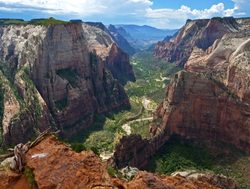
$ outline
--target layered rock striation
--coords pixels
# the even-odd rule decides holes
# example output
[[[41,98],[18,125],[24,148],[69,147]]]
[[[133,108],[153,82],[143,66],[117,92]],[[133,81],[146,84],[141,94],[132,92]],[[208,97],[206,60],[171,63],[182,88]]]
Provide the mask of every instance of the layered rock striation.
[[[187,20],[186,24],[179,30],[178,34],[171,39],[167,41],[163,41],[158,43],[155,48],[154,54],[158,57],[166,60],[167,62],[174,63],[180,66],[184,66],[191,54],[195,47],[204,50],[208,49],[216,40],[222,38],[225,34],[230,33],[241,31],[243,26],[244,28],[246,25],[242,19],[235,19],[232,17],[228,17],[222,18],[216,17],[211,19],[191,20]]]
[[[5,93],[1,97],[2,104],[1,105],[1,134],[3,137],[3,144],[14,144],[28,140],[35,134],[49,127],[55,127],[61,130],[63,135],[67,137],[76,134],[81,130],[91,125],[95,114],[110,111],[114,109],[129,105],[129,101],[121,83],[125,83],[129,80],[134,80],[134,76],[132,67],[129,63],[128,55],[119,48],[109,34],[97,27],[86,24],[76,23],[69,23],[48,26],[30,25],[12,25],[0,27],[0,32],[1,90]]]
[[[209,48],[205,50],[201,48],[195,47],[185,65],[185,71],[178,73],[167,88],[167,93],[165,99],[156,112],[155,120],[161,121],[151,128],[154,135],[162,131],[167,135],[177,134],[186,139],[190,139],[196,141],[212,143],[222,142],[231,144],[246,152],[250,153],[250,103],[249,99],[250,91],[250,51],[249,46],[250,42],[249,21],[243,25],[238,26],[240,31],[227,33],[213,43]],[[245,21],[250,19],[242,19]]]

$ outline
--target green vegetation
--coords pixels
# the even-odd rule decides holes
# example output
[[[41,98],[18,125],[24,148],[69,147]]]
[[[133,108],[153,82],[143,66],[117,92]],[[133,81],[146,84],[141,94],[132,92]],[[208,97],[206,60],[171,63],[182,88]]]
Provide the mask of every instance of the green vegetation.
[[[27,24],[27,22],[22,19],[0,19],[0,25],[20,25]]]
[[[109,165],[107,169],[108,174],[112,177],[117,177],[118,171],[119,170],[117,170],[111,166]]]
[[[7,98],[13,98],[13,95],[18,102],[20,106],[20,112],[19,112],[13,117],[11,121],[14,123],[14,122],[21,121],[20,118],[21,118],[28,115],[33,118],[34,122],[34,124],[36,124],[38,119],[41,117],[42,113],[42,107],[40,106],[38,94],[36,87],[33,82],[30,78],[29,71],[27,67],[22,68],[17,71],[9,64],[6,62],[0,62],[0,70],[1,86],[2,90],[0,91],[2,95],[3,89],[7,91]],[[21,80],[19,79],[23,80],[22,84],[24,85],[23,89],[25,93],[25,95],[20,94],[15,83],[15,78],[17,79],[16,81]]]
[[[142,136],[142,138],[149,138],[150,136],[149,130],[149,126],[151,122],[152,121],[139,121],[141,122],[136,122],[131,124],[131,130],[132,134],[138,134]]]
[[[11,67],[11,65],[9,63],[0,61],[0,69],[4,75],[9,81],[14,82],[15,73]]]
[[[68,23],[68,22],[60,20],[55,19],[52,17],[51,17],[47,19],[33,19],[28,22],[28,24],[41,25],[47,26],[51,25],[55,25],[64,24]]]
[[[75,69],[71,69],[67,68],[68,69],[61,69],[56,71],[56,74],[60,76],[61,78],[65,79],[69,82],[71,86],[75,88],[76,86],[77,88],[77,81],[78,75]]]
[[[40,105],[39,100],[37,95],[37,91],[35,86],[32,80],[30,79],[29,72],[25,67],[22,71],[21,69],[20,71],[22,75],[21,76],[26,85],[26,90],[29,95],[25,95],[28,97],[25,100],[26,107],[29,107],[31,109],[35,119],[36,120],[41,117],[42,113],[42,107]]]
[[[34,174],[32,170],[33,169],[28,168],[30,167],[25,167],[25,169],[23,173],[24,175],[28,180],[30,187],[31,188],[38,188],[37,183],[36,183]]]
[[[197,147],[187,144],[183,144],[179,141],[177,139],[173,139],[173,140],[169,142],[165,145],[163,147],[157,155],[151,161],[148,169],[162,174],[170,174],[176,171],[181,171],[190,169],[193,170],[204,170],[211,169],[213,157],[205,150],[203,148]]]
[[[14,83],[14,82],[16,71],[14,71],[14,70],[10,64],[6,62],[1,62],[0,60],[0,70],[3,75],[8,81],[6,84],[10,87],[17,100],[18,100],[21,105],[23,101],[23,100],[21,96],[19,94],[17,88]]]
[[[90,149],[94,151],[94,152],[98,154],[102,151],[109,151],[109,152],[113,150],[114,146],[113,145],[113,140],[115,136],[114,133],[113,133],[109,131],[105,130],[103,131],[98,131],[90,135],[90,137],[85,141],[84,146],[87,148],[85,149]]]
[[[109,165],[107,168],[107,170],[108,174],[112,177],[117,178],[124,180],[125,180],[125,179],[121,172],[117,169]]]
[[[55,105],[58,110],[62,110],[66,108],[68,104],[67,98],[65,98],[61,100],[55,102]]]
[[[51,17],[47,19],[40,18],[42,19],[33,19],[29,21],[26,21],[22,19],[0,19],[0,25],[29,25],[27,24],[40,25],[46,26],[53,25],[64,24],[68,23],[68,22],[60,20],[55,19],[52,17]]]
[[[126,87],[127,92],[130,97],[133,96],[141,97],[145,96],[153,100],[154,102],[159,103],[161,102],[165,95],[165,89],[166,85],[170,82],[170,78],[177,72],[181,69],[173,64],[168,64],[164,61],[155,58],[151,52],[143,52],[137,54],[132,58],[131,62],[132,62],[137,81],[134,83],[129,83]]]
[[[210,149],[202,147],[197,146],[192,144],[188,144],[186,140],[182,142],[176,138],[174,138],[163,146],[161,150],[152,158],[147,170],[164,174],[168,175],[176,171],[194,170],[203,171],[211,171],[217,174],[222,174],[231,178],[237,182],[242,189],[250,189],[250,158],[244,155],[244,154],[233,147],[221,144],[221,148],[225,150],[217,149]]]
[[[70,145],[72,150],[73,150],[78,153],[84,150],[86,150],[85,145],[84,147],[83,143],[79,143],[75,142],[77,143],[73,143]]]

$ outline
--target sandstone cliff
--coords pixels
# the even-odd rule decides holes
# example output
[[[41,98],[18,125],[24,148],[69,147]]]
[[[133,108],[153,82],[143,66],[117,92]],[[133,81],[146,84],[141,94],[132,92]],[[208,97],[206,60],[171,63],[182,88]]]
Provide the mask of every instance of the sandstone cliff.
[[[12,25],[0,27],[0,44],[1,88],[4,93],[2,96],[3,103],[1,107],[3,114],[1,122],[1,132],[4,144],[13,144],[25,141],[35,134],[49,127],[56,127],[61,130],[64,136],[70,136],[91,125],[94,114],[105,112],[130,104],[121,84],[129,80],[134,80],[134,76],[132,67],[129,63],[128,55],[122,52],[117,46],[110,35],[104,31],[96,27],[87,24],[71,23],[47,26],[31,25]]]
[[[205,50],[212,45],[218,39],[222,38],[225,34],[237,32],[243,28],[246,24],[241,21],[231,17],[221,18],[215,18],[210,19],[192,20],[186,21],[186,25],[181,28],[177,35],[168,41],[163,41],[158,43],[155,48],[155,56],[164,59],[168,62],[175,63],[180,66],[184,65],[190,56],[192,52],[195,47]]]
[[[165,99],[156,112],[155,120],[160,120],[160,123],[152,127],[153,134],[163,131],[167,135],[177,134],[186,139],[211,143],[223,142],[232,144],[238,148],[246,152],[250,153],[250,103],[249,99],[250,91],[250,66],[249,62],[250,58],[250,51],[249,47],[250,41],[249,24],[245,23],[238,31],[231,32],[216,40],[211,47],[206,50],[201,48],[195,47],[185,66],[186,71],[178,73],[167,88],[167,93]]]

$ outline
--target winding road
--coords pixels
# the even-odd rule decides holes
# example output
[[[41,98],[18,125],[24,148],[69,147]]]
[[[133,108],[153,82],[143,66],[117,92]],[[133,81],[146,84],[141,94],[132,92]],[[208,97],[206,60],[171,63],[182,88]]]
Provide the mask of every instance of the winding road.
[[[125,131],[127,135],[130,135],[132,133],[131,128],[131,126],[130,125],[136,122],[148,121],[152,121],[153,119],[152,115],[151,117],[141,118],[130,121],[122,125],[123,130]],[[149,104],[151,103],[151,100],[147,99],[144,95],[142,99],[142,104],[146,110],[150,111],[154,111],[154,110],[149,108]]]
[[[153,119],[152,115],[151,117],[141,118],[140,118],[133,120],[129,121],[126,123],[122,125],[122,128],[126,133],[128,135],[132,134],[131,126],[130,125],[136,122],[148,121],[152,121]],[[145,110],[150,111],[154,112],[153,111],[155,110],[149,108],[149,106],[151,102],[151,100],[147,99],[144,95],[142,99],[142,104],[145,109]],[[102,152],[100,155],[101,159],[105,161],[112,157],[114,152]]]

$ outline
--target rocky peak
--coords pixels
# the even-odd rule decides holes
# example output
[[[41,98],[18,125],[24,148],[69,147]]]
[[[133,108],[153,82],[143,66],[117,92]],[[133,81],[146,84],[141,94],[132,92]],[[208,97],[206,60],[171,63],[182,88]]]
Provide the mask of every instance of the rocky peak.
[[[97,27],[79,23],[69,23],[46,26],[26,25],[9,25],[0,27],[0,54],[1,66],[10,71],[4,73],[4,77],[8,80],[12,87],[13,93],[13,98],[16,98],[16,104],[22,107],[17,113],[18,116],[10,120],[6,127],[9,131],[4,136],[6,144],[21,142],[26,140],[36,133],[53,125],[62,130],[63,135],[71,136],[92,124],[94,114],[108,111],[125,106],[129,105],[129,101],[121,84],[129,80],[134,80],[134,74],[127,54],[121,51],[109,34]],[[8,112],[5,106],[3,112]]]
[[[126,32],[123,28],[120,28],[119,30],[113,25],[109,25],[108,28],[109,31],[118,45],[119,45],[119,47],[123,49],[123,51],[130,55],[133,55],[136,51],[123,36],[122,34],[125,32]],[[124,30],[124,31],[121,32],[120,30]]]

